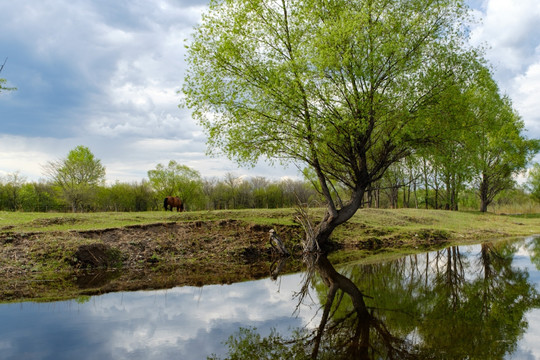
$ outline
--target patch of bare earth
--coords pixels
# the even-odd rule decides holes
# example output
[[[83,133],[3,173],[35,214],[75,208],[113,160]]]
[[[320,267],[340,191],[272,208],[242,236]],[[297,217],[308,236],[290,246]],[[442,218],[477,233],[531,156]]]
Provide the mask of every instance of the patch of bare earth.
[[[131,226],[120,228],[86,231],[71,231],[55,233],[4,233],[0,235],[0,301],[11,301],[19,299],[45,299],[64,298],[113,291],[161,288],[183,285],[200,285],[216,283],[226,283],[269,276],[273,263],[277,258],[269,244],[269,227],[231,220],[215,221],[197,221],[186,223],[173,222]],[[288,248],[294,251],[302,235],[298,227],[276,227],[277,231],[287,243]],[[61,289],[61,294],[48,293],[54,289]]]

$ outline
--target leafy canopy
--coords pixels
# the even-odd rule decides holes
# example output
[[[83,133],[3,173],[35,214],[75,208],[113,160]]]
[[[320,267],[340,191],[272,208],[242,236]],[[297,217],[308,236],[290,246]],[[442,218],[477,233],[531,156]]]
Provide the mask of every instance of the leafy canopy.
[[[464,46],[467,9],[460,0],[214,0],[196,29],[187,54],[188,72],[183,87],[185,102],[207,133],[210,153],[222,152],[242,164],[252,165],[262,158],[274,161],[303,163],[314,172],[327,205],[326,213],[307,241],[305,248],[309,251],[326,242],[334,229],[351,218],[362,204],[364,192],[375,181],[380,179],[388,167],[422,146],[448,135],[440,123],[448,120],[432,116],[444,112],[440,104],[456,86],[467,81],[480,63],[478,54]],[[348,199],[342,200],[334,189],[334,183],[346,188]]]
[[[196,29],[188,49],[187,61],[190,67],[183,88],[185,102],[208,133],[211,153],[221,151],[243,164],[253,164],[260,158],[300,161],[314,168],[320,178],[338,180],[353,189],[381,176],[389,164],[398,160],[415,147],[434,137],[437,130],[436,119],[421,115],[423,109],[436,104],[441,93],[452,83],[464,81],[476,54],[463,47],[464,32],[459,24],[466,20],[466,10],[462,2],[455,0],[372,1],[318,0],[225,0],[212,2],[200,25]]]
[[[101,160],[97,159],[88,147],[80,145],[70,151],[65,159],[54,162],[49,162],[46,168],[46,172],[52,179],[56,183],[61,186],[67,186],[82,185],[95,186],[103,184],[106,172],[105,167],[101,164]]]
[[[70,151],[66,158],[47,163],[44,167],[44,172],[61,190],[66,201],[70,203],[73,211],[79,210],[90,203],[98,186],[103,184],[105,180],[106,170],[99,159],[97,159],[88,147],[80,145]]]
[[[528,189],[531,191],[531,194],[536,201],[540,202],[540,164],[535,162],[529,172],[527,184]]]
[[[149,181],[151,185],[157,192],[160,197],[171,196],[180,196],[185,203],[190,203],[202,194],[202,179],[199,172],[184,165],[178,164],[175,160],[170,160],[166,168],[163,164],[158,164],[154,170],[149,170],[148,175]]]

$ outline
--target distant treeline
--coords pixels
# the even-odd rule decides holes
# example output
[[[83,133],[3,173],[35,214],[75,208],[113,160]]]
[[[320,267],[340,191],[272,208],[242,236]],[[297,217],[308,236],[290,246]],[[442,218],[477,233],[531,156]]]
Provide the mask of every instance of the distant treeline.
[[[195,184],[189,184],[189,193],[180,191],[188,211],[223,209],[267,208],[282,208],[293,207],[297,202],[317,204],[320,200],[319,195],[313,187],[307,182],[290,180],[272,181],[259,177],[245,180],[240,178],[230,178],[223,179],[205,179]],[[144,180],[140,182],[126,183],[118,182],[112,185],[97,186],[89,190],[77,211],[144,211],[163,210],[164,193],[153,188],[150,181]],[[17,177],[9,176],[0,183],[0,210],[7,211],[23,211],[46,212],[51,211],[72,212],[72,205],[63,197],[61,188],[50,182],[23,182]]]
[[[186,211],[229,209],[266,208],[287,208],[302,204],[312,206],[324,206],[323,199],[310,180],[286,180],[272,181],[263,177],[245,178],[228,174],[223,178],[203,179],[197,176],[190,178],[180,176],[175,179],[169,191],[166,186],[161,186],[152,178],[140,182],[124,183],[120,182],[110,185],[102,185],[85,188],[76,211],[86,212],[93,211],[117,211],[130,212],[163,210],[163,197],[170,193],[182,197],[186,204]],[[411,167],[402,166],[392,168],[365,196],[364,207],[397,208],[460,209],[479,210],[480,202],[477,189],[469,185],[463,184],[457,197],[453,187],[446,184],[443,178],[431,173],[427,176]],[[28,182],[16,172],[0,179],[0,210],[6,211],[61,212],[72,212],[73,208],[60,187],[51,181],[45,182]],[[514,186],[514,188],[500,192],[495,198],[492,205],[498,208],[515,208],[517,212],[525,212],[523,206],[538,208],[538,203],[524,187]],[[340,194],[344,189],[336,185],[333,190]]]

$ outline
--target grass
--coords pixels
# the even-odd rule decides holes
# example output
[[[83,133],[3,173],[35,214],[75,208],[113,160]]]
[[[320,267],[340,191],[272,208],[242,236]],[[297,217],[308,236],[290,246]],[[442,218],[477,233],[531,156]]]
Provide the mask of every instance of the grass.
[[[458,238],[483,238],[491,236],[517,236],[535,234],[540,234],[540,213],[516,215],[498,215],[491,213],[413,209],[362,209],[344,226],[336,228],[335,238],[350,238],[370,236],[379,238],[405,236],[427,230],[447,232]],[[63,213],[0,212],[0,233],[19,233],[77,231],[98,230],[156,223],[201,221],[240,220],[250,223],[270,226],[295,224],[293,209],[248,209],[242,210],[201,211],[185,213],[167,212],[162,211],[133,213],[120,212],[67,214]],[[313,209],[310,213],[315,222],[323,215],[323,209]]]
[[[497,214],[519,214],[540,215],[540,202],[534,201],[523,202],[525,203],[513,204],[494,204],[490,205],[490,211]]]
[[[365,209],[360,211],[350,220],[350,224],[366,227],[367,231],[379,236],[406,237],[417,235],[428,230],[432,232],[443,232],[453,239],[483,239],[491,237],[516,236],[523,236],[535,234],[540,234],[540,223],[539,216],[530,214],[526,216],[518,216],[498,215],[490,213],[470,212],[460,212],[436,210],[412,209]],[[352,237],[356,231],[353,226],[353,234],[347,234]],[[346,235],[346,226],[343,231]],[[342,231],[338,228],[337,232]]]
[[[87,213],[48,213],[0,211],[0,233],[13,232],[29,232],[74,231],[97,230],[123,227],[133,225],[142,225],[156,223],[197,221],[198,220],[208,221],[217,220],[242,220],[263,225],[292,225],[292,210],[275,209],[255,210],[249,209],[244,210],[199,211],[195,212],[183,213],[159,211],[147,212],[109,212]]]

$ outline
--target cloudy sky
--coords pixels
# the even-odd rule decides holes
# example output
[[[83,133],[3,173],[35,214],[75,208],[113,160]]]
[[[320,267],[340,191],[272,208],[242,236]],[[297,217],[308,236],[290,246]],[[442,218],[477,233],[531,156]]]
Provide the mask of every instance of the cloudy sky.
[[[0,77],[8,79],[8,85],[18,87],[17,91],[0,94],[0,177],[17,172],[31,182],[43,178],[42,166],[48,162],[62,158],[77,145],[87,146],[106,167],[108,181],[140,181],[159,163],[166,164],[171,159],[198,170],[203,177],[220,177],[227,173],[274,178],[297,175],[296,167],[272,168],[263,164],[253,169],[241,169],[226,159],[205,157],[205,137],[201,128],[192,120],[188,110],[177,108],[180,98],[177,92],[181,87],[186,66],[184,44],[207,5],[207,0],[22,0],[0,2],[0,64],[7,60]],[[495,68],[495,76],[500,86],[511,98],[526,124],[528,137],[540,137],[540,25],[540,2],[536,0],[469,0],[477,15],[483,19],[473,30],[471,42],[488,46],[487,56]]]

